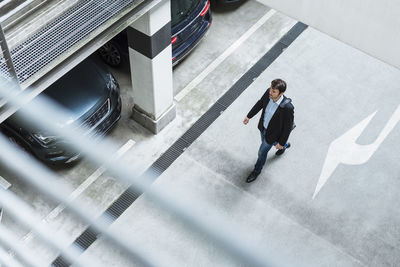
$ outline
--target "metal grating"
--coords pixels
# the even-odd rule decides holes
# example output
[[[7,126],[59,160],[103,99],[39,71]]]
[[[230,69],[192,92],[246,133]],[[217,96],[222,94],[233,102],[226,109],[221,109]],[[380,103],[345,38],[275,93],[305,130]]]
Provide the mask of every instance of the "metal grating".
[[[228,100],[223,100],[236,96],[235,99],[254,81],[254,77],[259,77],[257,70],[265,66],[269,66],[283,51],[282,47],[288,47],[281,43],[282,39],[273,47],[247,72],[241,78],[238,82],[234,85],[205,113],[201,116],[199,120],[195,122],[191,128],[184,134],[162,155],[153,163],[149,169],[145,171],[145,177],[150,177],[146,174],[152,174],[152,178],[155,180],[205,131],[234,100],[228,104]],[[136,193],[133,188],[129,188],[105,211],[116,219],[139,197],[141,193]],[[96,237],[89,227],[74,243],[82,244],[82,240],[90,240],[90,242],[86,241],[85,246],[89,247],[95,240],[91,240]],[[295,29],[291,36],[292,38],[290,45],[308,26],[298,22],[291,30]],[[66,267],[70,266],[62,257],[58,257],[52,264],[52,266],[61,267]],[[228,106],[221,105],[220,102],[224,103]],[[242,88],[241,85],[248,85]]]
[[[0,59],[0,78],[10,82],[14,79],[15,79],[15,73],[13,65],[10,58],[11,57],[10,55],[8,46],[6,42],[4,33],[1,24],[0,25],[0,52],[1,50]]]
[[[190,145],[190,143],[186,142],[184,139],[180,138],[171,146],[175,148],[174,149],[183,153]]]
[[[36,33],[20,44],[11,51],[11,55],[13,60],[19,81],[22,83],[31,77],[55,59],[74,45],[85,38],[109,19],[116,15],[135,2],[134,0],[120,0],[116,1],[112,0],[88,0],[81,1]],[[0,64],[0,70],[4,67]]]
[[[155,169],[163,172],[164,171],[184,152],[182,151],[180,151],[174,148],[176,147],[172,146],[170,148],[153,163],[151,167]]]
[[[217,102],[205,113],[201,116],[199,120],[194,123],[192,127],[181,137],[183,139],[190,144],[194,142],[211,124],[215,121],[226,108]]]
[[[261,69],[266,68],[273,63],[276,58],[288,47],[279,41],[278,43],[274,45],[268,53],[260,59],[258,68]]]
[[[260,75],[255,73],[251,69],[237,81],[217,102],[226,108],[235,101],[238,96]]]
[[[86,250],[92,243],[96,241],[97,237],[97,233],[89,228],[88,228],[77,238],[75,242],[82,250]],[[56,259],[51,265],[57,267],[67,267],[71,265],[68,261],[63,258],[59,256]]]
[[[305,30],[308,26],[305,24],[300,22],[298,23],[297,23],[281,38],[280,42],[287,46],[288,46]]]
[[[87,249],[97,238],[97,236],[98,234],[90,228],[87,228],[84,233],[81,234],[75,242],[78,245],[83,249]]]
[[[11,77],[10,70],[7,66],[6,64],[6,60],[4,58],[0,58],[0,72],[1,78],[3,78],[9,81],[11,81],[12,75]]]
[[[0,55],[0,74],[2,78],[6,78],[10,77],[9,70],[8,66],[7,66],[5,57],[4,56],[4,52],[1,48],[0,50],[1,54]],[[0,39],[0,49],[1,47],[1,43],[5,42],[4,41]]]
[[[58,257],[52,264],[51,266],[58,267],[69,267],[71,264],[61,257]]]
[[[133,188],[128,188],[106,211],[106,213],[110,215],[113,218],[117,219],[134,201],[139,197],[141,193],[136,193]]]

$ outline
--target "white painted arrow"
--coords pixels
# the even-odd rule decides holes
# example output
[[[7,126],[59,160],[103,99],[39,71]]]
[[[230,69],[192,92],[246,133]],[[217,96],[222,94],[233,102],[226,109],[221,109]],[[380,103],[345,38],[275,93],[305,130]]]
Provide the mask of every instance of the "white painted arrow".
[[[366,145],[360,145],[356,143],[356,141],[375,115],[377,111],[374,112],[366,118],[330,144],[328,151],[313,197],[313,200],[327,181],[333,172],[340,163],[350,165],[361,165],[368,161],[396,125],[400,118],[400,105],[399,105],[377,138],[372,144]]]

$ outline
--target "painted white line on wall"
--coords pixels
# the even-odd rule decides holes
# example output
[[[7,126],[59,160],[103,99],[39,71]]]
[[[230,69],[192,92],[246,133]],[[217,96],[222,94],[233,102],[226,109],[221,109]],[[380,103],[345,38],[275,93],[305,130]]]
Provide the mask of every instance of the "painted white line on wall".
[[[92,184],[105,172],[106,168],[103,166],[101,166],[71,193],[68,198],[68,201],[72,201],[76,198],[83,192]],[[112,156],[111,161],[117,160],[129,150],[136,142],[130,139]],[[59,205],[51,211],[42,221],[46,222],[56,217],[63,211],[65,207],[63,205]],[[31,232],[27,233],[22,239],[25,244],[31,240],[35,235]]]
[[[248,30],[217,58],[183,89],[173,98],[178,102],[181,100],[194,88],[217,67],[230,55],[244,42],[259,28],[269,19],[277,12],[272,9],[262,17]]]

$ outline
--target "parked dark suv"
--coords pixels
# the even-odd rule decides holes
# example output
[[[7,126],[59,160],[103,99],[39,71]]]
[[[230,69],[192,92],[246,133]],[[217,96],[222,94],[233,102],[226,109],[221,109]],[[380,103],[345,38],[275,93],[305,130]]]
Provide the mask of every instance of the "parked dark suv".
[[[89,58],[82,62],[58,80],[40,94],[48,97],[68,110],[71,116],[69,120],[60,122],[61,127],[67,127],[73,123],[77,123],[86,128],[87,134],[96,136],[96,138],[105,134],[113,127],[120,118],[121,110],[121,103],[119,87],[118,83],[112,75],[101,62],[97,63]],[[18,144],[35,155],[39,159],[47,163],[56,164],[65,163],[69,163],[79,158],[79,153],[69,151],[67,143],[59,137],[50,135],[46,131],[36,130],[30,130],[18,122],[17,115],[18,111],[16,113],[3,122],[0,126],[3,133],[8,136],[10,140]]]
[[[209,0],[171,0],[171,32],[172,54],[172,62],[174,66],[183,59],[197,45],[207,32],[212,22]],[[123,60],[128,61],[128,44],[126,31],[124,30],[110,41],[99,49],[99,54],[104,61],[111,66],[116,67],[120,66]]]

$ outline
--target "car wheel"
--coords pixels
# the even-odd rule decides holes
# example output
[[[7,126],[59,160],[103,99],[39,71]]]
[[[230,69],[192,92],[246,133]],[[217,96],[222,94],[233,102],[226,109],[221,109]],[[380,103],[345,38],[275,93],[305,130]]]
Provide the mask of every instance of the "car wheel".
[[[119,46],[116,42],[112,41],[110,41],[104,45],[99,49],[99,53],[104,62],[113,67],[118,67],[121,65],[122,61],[121,50]]]

